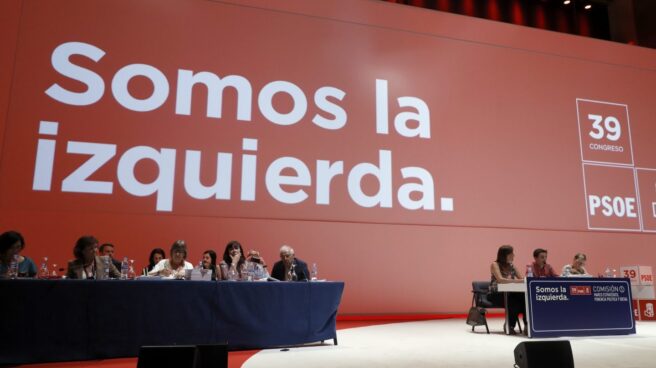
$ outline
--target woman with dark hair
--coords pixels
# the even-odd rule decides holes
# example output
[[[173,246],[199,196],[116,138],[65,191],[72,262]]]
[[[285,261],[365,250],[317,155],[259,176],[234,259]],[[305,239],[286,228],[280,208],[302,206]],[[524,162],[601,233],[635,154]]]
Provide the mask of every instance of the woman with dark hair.
[[[223,280],[232,280],[241,279],[246,263],[248,262],[254,265],[253,270],[257,269],[261,270],[260,274],[264,278],[268,276],[268,272],[266,272],[266,263],[257,250],[251,250],[246,257],[242,245],[237,241],[230,241],[226,246],[223,254],[223,258],[220,263],[219,272],[220,276],[216,279]],[[253,276],[257,278],[258,274]],[[260,264],[258,266],[254,264]]]
[[[69,262],[66,276],[70,279],[105,279],[109,277],[116,278],[120,278],[120,273],[117,268],[113,265],[109,256],[97,256],[98,244],[98,240],[92,236],[83,236],[78,239],[73,250],[75,260]]]
[[[497,292],[497,285],[500,283],[523,283],[524,277],[520,271],[514,267],[513,263],[514,259],[514,250],[512,246],[508,245],[502,245],[498,250],[496,260],[490,265],[491,276],[490,293],[487,298],[496,305],[503,305],[504,298],[502,293]],[[509,293],[507,298],[508,304],[507,308],[508,312],[509,329],[508,331],[511,335],[515,334],[514,328],[519,318],[519,314],[523,314],[524,325],[526,326],[526,316],[524,295],[521,293]],[[527,333],[526,328],[523,332]]]
[[[191,263],[186,261],[187,253],[187,247],[184,240],[177,240],[172,245],[170,251],[170,258],[161,260],[160,262],[155,265],[151,271],[149,271],[148,275],[153,276],[161,276],[172,279],[184,279],[186,270],[192,270],[193,266]]]
[[[166,258],[165,251],[161,248],[154,248],[150,253],[148,266],[143,268],[143,275],[147,275],[155,266],[158,263],[162,260]]]
[[[25,241],[21,234],[15,231],[8,231],[0,235],[0,277],[5,277],[9,271],[12,260],[17,256],[18,268],[16,277],[34,277],[37,272],[36,266],[30,258],[20,255],[25,246]]]
[[[237,241],[230,241],[226,246],[223,254],[223,258],[220,263],[221,275],[220,279],[225,280],[232,280],[241,278],[241,274],[245,260],[246,262],[242,245]]]
[[[202,262],[202,268],[207,270],[211,270],[212,276],[212,280],[216,280],[217,278],[217,263],[216,265],[217,256],[216,252],[212,250],[207,250],[203,253]]]

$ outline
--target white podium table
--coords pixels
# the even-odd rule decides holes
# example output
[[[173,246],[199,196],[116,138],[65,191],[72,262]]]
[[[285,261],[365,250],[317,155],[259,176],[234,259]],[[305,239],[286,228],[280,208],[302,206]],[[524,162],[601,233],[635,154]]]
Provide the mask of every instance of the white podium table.
[[[508,293],[526,293],[526,289],[527,287],[525,281],[518,283],[501,283],[497,284],[497,288],[498,292],[504,293],[505,322],[504,331],[506,334],[510,334],[509,322],[508,303]],[[528,326],[524,326],[525,330],[529,328]],[[516,322],[519,323],[519,321]]]
[[[525,293],[526,291],[526,284],[523,282],[519,283],[501,283],[497,285],[497,288],[498,292],[520,292]]]

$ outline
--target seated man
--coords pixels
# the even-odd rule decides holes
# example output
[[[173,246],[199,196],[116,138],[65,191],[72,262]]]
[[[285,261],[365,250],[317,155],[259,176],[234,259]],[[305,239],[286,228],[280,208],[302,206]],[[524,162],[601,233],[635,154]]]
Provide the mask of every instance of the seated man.
[[[280,255],[281,261],[279,261],[274,264],[271,276],[276,279],[283,281],[309,281],[307,264],[299,259],[295,258],[294,249],[284,244],[280,249]]]
[[[109,243],[105,243],[100,246],[99,250],[100,256],[108,256],[110,259],[113,265],[119,270],[121,270],[122,266],[121,261],[117,260],[114,258],[115,248],[113,244]]]
[[[556,277],[558,276],[554,271],[551,265],[546,263],[547,259],[547,250],[539,248],[534,250],[533,254],[534,260],[532,267],[533,276],[537,278],[552,277]]]

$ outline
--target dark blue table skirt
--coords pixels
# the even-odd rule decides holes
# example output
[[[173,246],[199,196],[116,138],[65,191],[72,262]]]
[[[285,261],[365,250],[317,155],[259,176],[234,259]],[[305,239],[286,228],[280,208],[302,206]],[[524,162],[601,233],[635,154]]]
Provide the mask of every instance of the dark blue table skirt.
[[[230,348],[261,348],[308,343],[336,338],[336,316],[344,286],[342,282],[299,283],[264,282],[144,281],[25,280],[0,280],[0,364],[11,364],[137,356],[141,345],[155,345],[228,343]]]

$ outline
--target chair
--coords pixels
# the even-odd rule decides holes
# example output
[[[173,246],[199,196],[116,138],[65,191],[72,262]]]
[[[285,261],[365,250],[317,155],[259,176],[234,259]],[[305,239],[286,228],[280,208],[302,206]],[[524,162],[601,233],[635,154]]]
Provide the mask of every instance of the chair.
[[[472,326],[472,331],[474,331],[476,326],[484,325],[488,334],[490,333],[486,317],[487,308],[501,308],[505,309],[504,303],[495,303],[488,299],[490,285],[490,281],[472,281],[472,291],[473,295],[472,300],[472,309],[471,309],[466,323]],[[521,324],[517,320],[517,324],[521,334],[522,330]],[[506,330],[506,326],[504,323],[504,333]],[[474,307],[476,311],[471,311]]]

